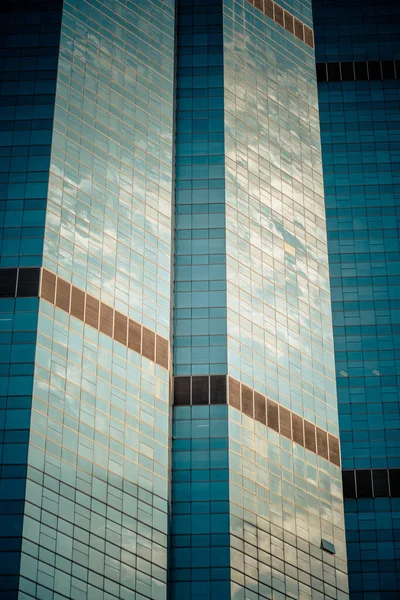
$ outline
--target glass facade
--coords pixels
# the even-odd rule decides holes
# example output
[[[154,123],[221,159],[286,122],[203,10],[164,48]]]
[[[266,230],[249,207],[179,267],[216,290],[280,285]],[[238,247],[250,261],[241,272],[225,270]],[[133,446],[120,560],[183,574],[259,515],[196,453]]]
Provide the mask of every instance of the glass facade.
[[[173,148],[174,2],[166,1],[89,2],[74,0],[59,2],[4,2],[1,7],[1,64],[3,68],[1,117],[2,227],[1,267],[44,266],[41,290],[34,298],[1,298],[3,349],[1,355],[1,547],[2,552],[0,594],[2,598],[138,598],[166,599],[168,534],[170,378],[167,358],[155,360],[155,342],[163,350],[170,337]],[[54,303],[50,302],[52,284],[56,285]],[[139,352],[134,343],[139,328]]]
[[[208,374],[227,375],[225,183],[223,28],[223,2],[212,0],[177,0],[176,158],[174,346],[174,376],[197,376],[198,385],[204,380],[208,387]],[[171,536],[171,597],[177,600],[209,598],[213,600],[230,599],[230,575],[228,441],[227,406],[175,406],[173,421],[172,523]]]
[[[347,560],[349,556],[351,600],[398,598],[400,464],[398,374],[399,247],[397,230],[400,50],[396,25],[400,8],[387,0],[287,0],[3,0],[0,11],[0,599],[179,600],[348,599]]]
[[[399,379],[399,243],[398,221],[400,194],[399,161],[400,135],[399,32],[400,6],[398,2],[367,0],[315,0],[313,4],[317,65],[320,69],[319,98],[326,201],[340,430],[345,489],[345,506],[350,595],[353,600],[371,599],[394,600],[400,594],[400,528],[399,513],[400,503],[398,487],[400,460]]]
[[[174,333],[174,375],[187,375],[226,374],[226,302],[225,197],[223,51],[222,4],[211,0],[194,2],[179,0],[177,7],[176,154],[175,264]]]
[[[42,262],[44,231],[54,109],[61,20],[61,2],[11,2],[5,1],[0,4],[0,274],[0,505],[0,599],[16,598],[18,594],[29,436],[38,316],[38,298],[20,293],[20,285],[16,291],[17,277],[27,272],[37,274]]]
[[[174,356],[175,396],[173,431],[171,597],[177,600],[189,598],[234,598],[238,600],[265,598],[347,598],[346,554],[340,469],[323,455],[321,438],[338,435],[336,396],[317,93],[312,36],[310,3],[277,4],[270,2],[179,0],[177,10],[176,214]],[[319,434],[318,452],[308,438]],[[300,423],[300,436],[295,437],[295,424]]]
[[[278,25],[245,2],[224,2],[224,38],[226,171],[227,185],[226,195],[228,332],[228,372],[239,381],[333,435],[338,433],[328,270],[317,98],[313,51],[288,30]],[[241,600],[248,598],[347,598],[346,554],[339,468],[283,437],[270,429],[229,407],[230,524],[232,549],[232,596]],[[311,4],[294,2],[288,9],[294,14],[311,19]],[[336,552],[334,557],[320,549],[322,538],[333,542]]]

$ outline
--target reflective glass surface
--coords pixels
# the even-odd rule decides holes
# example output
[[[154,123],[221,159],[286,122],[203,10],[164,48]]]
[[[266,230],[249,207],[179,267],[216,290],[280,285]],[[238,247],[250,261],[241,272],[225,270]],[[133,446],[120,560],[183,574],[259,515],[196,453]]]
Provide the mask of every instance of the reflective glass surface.
[[[39,1],[35,3],[5,1],[0,4],[0,268],[13,267],[37,267],[41,265],[43,244],[51,145],[61,18],[61,3],[57,0],[51,3]],[[38,298],[13,298],[16,282],[16,268],[6,271],[1,283],[0,316],[0,598],[9,600],[17,597],[22,536],[28,448],[38,314]],[[18,281],[18,296],[23,289]]]
[[[246,1],[213,2],[181,0],[178,4],[178,32],[175,339],[174,375],[227,374],[333,434],[338,435],[335,378],[317,94],[313,51]],[[172,597],[178,599],[210,597],[244,599],[273,598],[347,598],[346,554],[340,469],[231,407],[207,406],[177,406],[174,410],[173,440]],[[284,7],[310,24],[311,3],[290,2]],[[219,181],[212,166],[214,159],[224,166],[224,178]],[[181,405],[191,401],[182,397],[186,385],[183,380],[178,397]],[[214,125],[223,136],[217,140],[211,135]],[[218,56],[220,49],[223,44],[223,70]],[[221,264],[214,269],[208,267],[213,259]],[[217,119],[224,108],[223,123]]]
[[[398,222],[400,195],[398,156],[400,145],[400,82],[384,77],[371,81],[320,82],[319,96],[330,265],[342,460],[344,469],[394,469],[400,466],[399,356],[400,344],[398,314],[400,304],[399,279],[400,271]],[[392,600],[400,594],[399,499],[388,497],[345,499],[346,529],[349,565],[350,597],[355,600],[373,599]],[[400,4],[389,0],[342,1],[314,0],[317,61],[384,61],[400,59],[400,48],[398,30]]]
[[[243,600],[247,598],[277,598],[281,599],[316,598],[321,600],[331,598],[346,599],[348,590],[345,538],[343,527],[343,507],[340,469],[288,440],[261,424],[229,407],[230,528],[231,538],[232,598]],[[334,545],[335,553],[331,554],[321,549],[323,539]]]
[[[332,434],[338,434],[328,263],[319,130],[318,102],[313,51],[246,3],[224,2],[224,41],[226,181],[228,373]],[[230,499],[232,543],[238,550],[232,576],[234,598],[259,597],[293,598],[302,597],[347,598],[346,552],[339,469],[230,408]],[[322,538],[335,545],[335,556],[320,550]]]
[[[42,299],[38,318],[33,393],[28,454],[28,465],[19,587],[19,598],[165,599],[167,586],[167,534],[169,435],[169,371]],[[174,2],[90,2],[75,0],[64,2],[63,8],[49,180],[43,263],[49,271],[167,339],[170,334],[170,306],[174,40]]]
[[[313,52],[306,46],[246,3],[243,11],[238,3],[226,5],[225,55],[226,155],[227,184],[226,201],[228,309],[228,371],[233,376],[334,434],[338,433],[329,283],[317,98]]]

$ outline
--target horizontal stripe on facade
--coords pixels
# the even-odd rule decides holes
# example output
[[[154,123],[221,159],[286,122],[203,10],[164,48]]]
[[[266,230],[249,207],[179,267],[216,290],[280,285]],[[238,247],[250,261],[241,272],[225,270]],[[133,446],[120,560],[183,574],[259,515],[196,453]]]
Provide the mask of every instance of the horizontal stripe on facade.
[[[272,0],[246,0],[252,5],[287,31],[303,42],[311,48],[314,48],[314,37],[313,30],[289,12]]]
[[[182,376],[174,378],[174,406],[185,406],[227,404],[239,410],[249,417],[256,420],[301,446],[340,467],[340,447],[339,438],[314,425],[300,416],[233,378],[220,375],[212,375],[210,376]]]
[[[395,469],[366,469],[342,470],[343,490],[343,495],[345,499],[358,498],[377,498],[400,497],[400,468]]]
[[[368,81],[391,80],[400,79],[400,60],[393,60],[389,61],[373,61],[351,62],[328,62],[316,64],[317,80],[319,82],[358,81]]]
[[[169,370],[169,343],[166,339],[121,313],[47,270],[42,268],[40,292],[40,297],[104,334],[164,368]]]
[[[117,311],[47,270],[36,267],[0,269],[0,298],[40,297],[101,332],[154,362],[165,369],[169,369],[169,343],[166,339]]]
[[[0,269],[0,298],[38,297],[41,269],[38,267],[21,267],[19,268],[4,268]]]

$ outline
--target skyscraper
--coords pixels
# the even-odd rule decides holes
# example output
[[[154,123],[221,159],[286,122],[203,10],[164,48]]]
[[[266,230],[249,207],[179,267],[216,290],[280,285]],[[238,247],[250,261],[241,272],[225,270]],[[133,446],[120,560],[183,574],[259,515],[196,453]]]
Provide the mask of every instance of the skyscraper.
[[[400,183],[399,168],[400,128],[400,44],[399,40],[400,4],[394,0],[334,0],[313,0],[314,15],[327,217],[340,426],[343,468],[350,594],[353,600],[372,599],[393,600],[400,595],[400,534],[399,511],[400,505],[399,326],[400,291],[399,218]]]
[[[0,3],[2,81],[1,86],[1,309],[1,523],[0,598],[165,599],[167,586],[168,464],[170,403],[169,345],[171,300],[173,139],[174,3],[168,0],[116,2],[26,0]]]
[[[1,127],[0,372],[0,599],[164,600],[168,593],[172,600],[348,599],[348,590],[329,274],[311,0],[58,0],[5,0],[0,6]],[[346,464],[346,468],[396,468],[391,464]],[[357,471],[357,486],[366,478]],[[373,368],[383,375],[383,363]],[[367,471],[375,480],[383,474]]]
[[[284,8],[271,2],[181,0],[177,4],[177,62],[174,347],[174,392],[171,569],[172,599],[181,600],[188,598],[347,598],[347,583],[339,459],[338,434],[318,110],[310,3],[294,2]]]

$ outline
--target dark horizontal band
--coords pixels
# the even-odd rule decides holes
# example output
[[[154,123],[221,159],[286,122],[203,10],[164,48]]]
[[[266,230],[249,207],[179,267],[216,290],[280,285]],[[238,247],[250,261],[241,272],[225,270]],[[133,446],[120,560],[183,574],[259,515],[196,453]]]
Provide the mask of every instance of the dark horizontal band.
[[[40,277],[41,268],[37,267],[22,268],[8,268],[0,269],[0,298],[33,297],[38,297]]]
[[[368,469],[342,470],[343,488],[343,495],[345,499],[358,498],[400,497],[400,468],[396,469]]]
[[[359,81],[391,80],[400,79],[400,60],[392,60],[390,61],[375,61],[353,62],[338,62],[316,63],[317,82]]]
[[[340,446],[339,439],[256,391],[233,378],[222,375],[212,376],[180,376],[174,378],[174,406],[228,404],[280,434],[334,464],[340,467]]]
[[[174,378],[174,404],[178,406],[218,404],[226,404],[227,400],[226,379],[226,375],[215,375],[211,376],[180,376]]]
[[[45,269],[42,269],[42,274],[40,290],[40,297],[104,334],[166,369],[169,369],[169,341],[145,327],[87,293]]]
[[[164,368],[169,370],[169,343],[166,339],[117,311],[47,270],[36,267],[21,268],[0,268],[0,298],[40,297],[138,353]]]
[[[284,9],[278,4],[272,0],[247,0],[250,4],[254,6],[280,26],[306,44],[311,48],[314,48],[314,39],[313,30],[289,12]]]

